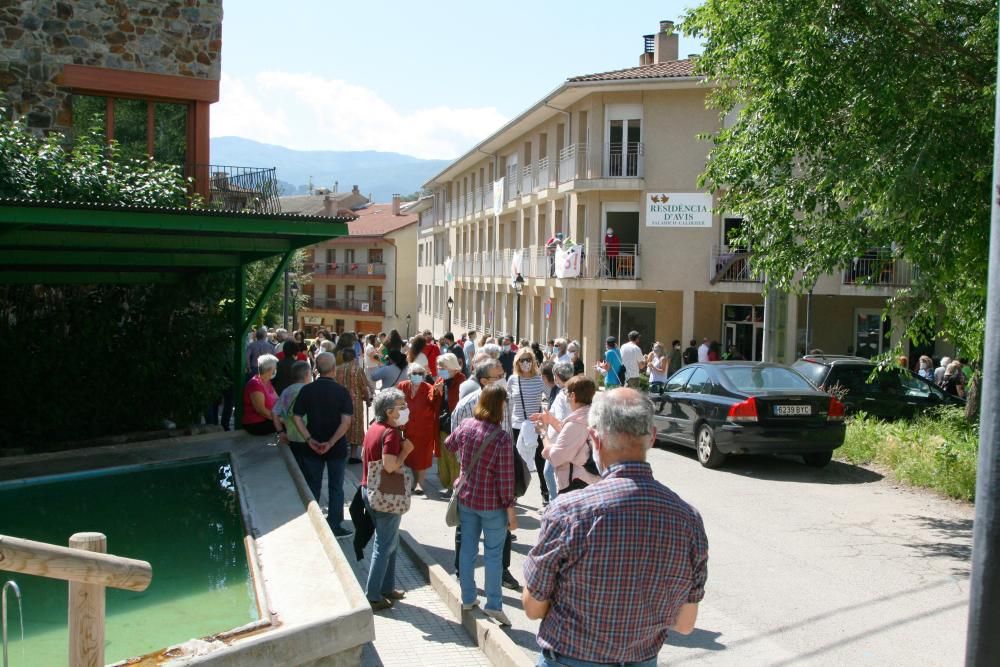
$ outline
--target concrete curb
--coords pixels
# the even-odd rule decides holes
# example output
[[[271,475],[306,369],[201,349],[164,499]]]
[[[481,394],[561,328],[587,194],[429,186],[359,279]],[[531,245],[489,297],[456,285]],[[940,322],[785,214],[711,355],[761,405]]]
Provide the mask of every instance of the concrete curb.
[[[492,664],[498,667],[532,667],[536,663],[503,630],[500,626],[488,617],[478,608],[467,610],[462,609],[460,588],[457,581],[442,566],[435,562],[418,541],[405,530],[399,530],[400,543],[455,618],[459,619],[469,636],[475,640],[479,648]],[[353,472],[349,470],[345,473],[356,485],[361,483]]]

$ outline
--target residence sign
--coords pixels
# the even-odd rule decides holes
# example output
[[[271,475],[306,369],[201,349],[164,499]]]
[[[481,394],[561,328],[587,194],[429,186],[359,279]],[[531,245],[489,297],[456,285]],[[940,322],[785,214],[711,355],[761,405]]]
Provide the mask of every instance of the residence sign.
[[[648,192],[646,196],[646,227],[669,227],[710,228],[712,224],[712,195],[703,193],[670,193]]]

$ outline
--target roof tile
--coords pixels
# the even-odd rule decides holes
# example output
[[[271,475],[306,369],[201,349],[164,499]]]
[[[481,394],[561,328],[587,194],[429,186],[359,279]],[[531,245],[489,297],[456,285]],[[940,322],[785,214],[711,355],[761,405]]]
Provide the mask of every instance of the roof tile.
[[[692,59],[683,59],[605,72],[582,75],[569,78],[568,82],[585,82],[648,79],[689,77],[694,76]]]

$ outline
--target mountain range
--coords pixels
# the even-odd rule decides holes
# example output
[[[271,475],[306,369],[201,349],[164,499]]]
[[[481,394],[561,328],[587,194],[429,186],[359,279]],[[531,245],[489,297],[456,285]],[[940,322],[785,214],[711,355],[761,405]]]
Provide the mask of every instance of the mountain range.
[[[347,191],[357,184],[362,194],[369,195],[377,202],[388,202],[393,194],[407,195],[420,190],[423,184],[439,172],[448,164],[449,160],[428,160],[391,152],[369,151],[308,151],[296,150],[233,136],[211,138],[210,148],[212,164],[246,167],[274,167],[283,194],[304,194],[308,192],[310,181],[315,188],[333,188],[336,182],[338,191]]]

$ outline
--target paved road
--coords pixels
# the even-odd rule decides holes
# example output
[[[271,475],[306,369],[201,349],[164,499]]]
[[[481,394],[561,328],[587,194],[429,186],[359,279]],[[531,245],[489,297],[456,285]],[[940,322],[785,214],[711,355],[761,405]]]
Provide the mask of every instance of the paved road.
[[[817,471],[792,458],[735,457],[721,470],[702,469],[688,449],[668,448],[649,452],[655,476],[701,510],[710,540],[709,584],[694,634],[672,638],[659,657],[668,664],[751,665],[959,665],[963,660],[973,508],[893,485],[875,473],[837,462]],[[443,524],[444,501],[416,497],[401,526],[420,540],[434,558],[451,568],[453,535]],[[536,479],[523,502],[512,570],[520,580],[523,559],[537,535],[539,498]],[[519,596],[505,590],[505,607],[515,624],[509,635],[531,655],[537,651],[534,636],[538,625],[522,615]]]

